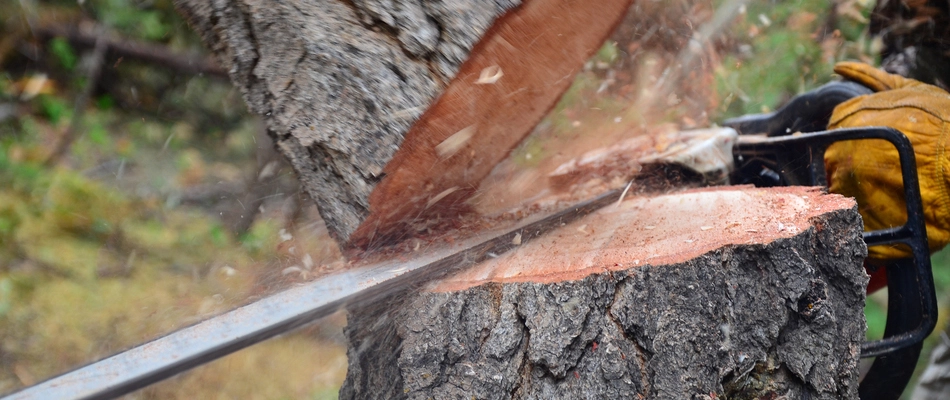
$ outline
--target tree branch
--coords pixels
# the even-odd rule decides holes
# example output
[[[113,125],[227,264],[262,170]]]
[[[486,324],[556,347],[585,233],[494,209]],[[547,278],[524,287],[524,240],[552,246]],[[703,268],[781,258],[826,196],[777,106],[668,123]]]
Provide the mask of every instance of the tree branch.
[[[227,79],[227,72],[208,57],[196,54],[181,54],[171,51],[167,47],[150,43],[115,37],[98,28],[83,28],[79,26],[41,26],[34,29],[34,35],[38,40],[46,41],[56,37],[61,37],[65,39],[71,44],[78,47],[94,48],[100,40],[104,43],[106,50],[114,56],[136,59],[147,62],[164,66],[182,73],[195,74],[204,74]]]

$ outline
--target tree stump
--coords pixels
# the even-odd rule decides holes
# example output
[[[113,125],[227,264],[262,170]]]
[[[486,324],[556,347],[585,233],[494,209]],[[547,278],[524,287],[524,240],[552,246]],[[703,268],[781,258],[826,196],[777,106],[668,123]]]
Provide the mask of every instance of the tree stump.
[[[857,399],[859,353],[865,332],[864,306],[867,277],[861,265],[866,254],[859,215],[853,200],[809,188],[756,189],[748,187],[698,189],[653,197],[636,197],[604,209],[419,292],[396,295],[370,306],[350,307],[347,329],[349,368],[340,399],[532,399],[659,398],[666,399],[776,398]]]

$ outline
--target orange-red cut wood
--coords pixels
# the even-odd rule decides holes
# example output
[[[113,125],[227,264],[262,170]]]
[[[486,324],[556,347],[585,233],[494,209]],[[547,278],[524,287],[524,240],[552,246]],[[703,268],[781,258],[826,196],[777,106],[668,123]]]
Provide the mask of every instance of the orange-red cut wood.
[[[473,194],[479,183],[532,129],[553,106],[585,62],[602,44],[629,7],[631,0],[526,0],[521,6],[498,19],[472,51],[469,58],[443,93],[409,130],[396,154],[384,169],[384,177],[371,194],[369,200],[369,215],[350,238],[349,247],[367,247],[376,243],[392,242],[404,236],[409,222],[433,216],[452,216],[464,209],[464,202]]]
[[[834,194],[825,194],[818,188],[804,187],[754,188],[750,186],[729,186],[697,189],[652,197],[631,197],[616,205],[611,205],[495,258],[479,264],[441,281],[429,290],[455,292],[490,282],[525,282],[548,283],[578,280],[592,274],[633,269],[645,265],[671,265],[683,263],[720,248],[733,245],[764,245],[781,238],[789,238],[815,226],[815,218],[826,213],[852,209],[856,207],[853,199]]]

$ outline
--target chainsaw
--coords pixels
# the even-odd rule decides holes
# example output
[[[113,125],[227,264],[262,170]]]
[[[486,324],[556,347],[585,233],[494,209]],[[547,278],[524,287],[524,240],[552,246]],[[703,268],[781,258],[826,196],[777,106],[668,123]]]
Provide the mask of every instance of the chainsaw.
[[[869,89],[852,82],[834,82],[798,96],[774,113],[747,116],[725,121],[724,127],[680,134],[686,140],[668,151],[642,159],[641,163],[670,165],[694,171],[708,184],[752,184],[765,187],[794,185],[827,186],[823,155],[828,146],[839,141],[883,139],[893,144],[899,153],[908,218],[903,226],[863,234],[867,246],[901,243],[912,249],[912,258],[898,260],[887,266],[888,290],[888,316],[883,339],[864,343],[861,349],[862,357],[876,357],[859,387],[861,399],[898,399],[910,378],[921,351],[922,341],[934,328],[936,321],[936,302],[914,154],[910,141],[899,131],[885,127],[824,130],[835,105],[854,96],[870,93]],[[447,276],[505,252],[621,199],[626,190],[618,188],[549,215],[533,217],[512,229],[490,231],[409,260],[387,260],[326,276],[271,296],[8,395],[3,399],[100,399],[120,396],[326,316],[346,305],[374,303],[398,291],[416,290],[427,283]]]

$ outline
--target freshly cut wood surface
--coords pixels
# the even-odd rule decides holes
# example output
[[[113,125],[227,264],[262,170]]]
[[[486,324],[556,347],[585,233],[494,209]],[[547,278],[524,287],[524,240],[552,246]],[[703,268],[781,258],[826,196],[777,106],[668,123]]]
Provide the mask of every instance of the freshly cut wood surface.
[[[761,189],[749,187],[718,187],[697,189],[652,197],[630,197],[615,206],[609,206],[576,223],[545,235],[513,251],[454,276],[442,282],[433,291],[455,291],[490,282],[533,282],[546,283],[579,279],[589,274],[635,268],[642,265],[666,265],[684,262],[725,246],[748,244],[767,244],[781,238],[792,237],[811,227],[813,218],[828,212],[853,206],[853,200],[841,196],[824,194],[817,188],[790,187]]]
[[[350,306],[347,329],[349,366],[340,399],[445,399],[628,398],[671,399],[774,398],[857,399],[858,359],[866,327],[863,312],[867,277],[862,266],[866,253],[859,216],[854,201],[810,188],[763,189],[728,187],[630,199],[583,219],[419,293],[401,293],[374,305]]]

